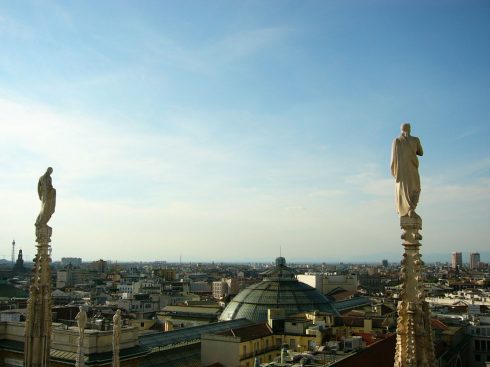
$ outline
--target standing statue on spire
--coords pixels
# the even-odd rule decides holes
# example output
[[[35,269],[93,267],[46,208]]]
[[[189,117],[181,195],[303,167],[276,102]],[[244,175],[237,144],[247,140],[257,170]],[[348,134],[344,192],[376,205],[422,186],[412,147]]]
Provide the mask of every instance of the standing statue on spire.
[[[42,176],[40,178],[38,182],[38,194],[41,201],[41,209],[35,224],[36,228],[47,227],[47,224],[55,210],[56,200],[56,191],[53,186],[51,176],[50,176],[53,171],[52,167],[48,167],[46,173]]]
[[[419,138],[410,136],[411,127],[409,123],[403,123],[401,126],[401,135],[394,140],[392,145],[391,166],[391,172],[396,181],[396,207],[397,211],[401,217],[407,216],[413,218],[419,218],[415,211],[419,198],[421,189],[419,172],[418,171],[419,162],[417,156],[423,156],[423,150]]]

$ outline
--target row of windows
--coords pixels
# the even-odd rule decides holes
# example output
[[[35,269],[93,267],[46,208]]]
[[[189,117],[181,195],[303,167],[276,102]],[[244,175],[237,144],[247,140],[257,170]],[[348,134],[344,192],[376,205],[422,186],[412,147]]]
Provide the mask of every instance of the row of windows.
[[[139,309],[137,308],[141,309],[146,308],[148,309],[152,307],[152,305],[147,303],[147,304],[142,305],[144,304],[137,305],[133,304],[131,305],[131,309]]]
[[[475,346],[475,351],[481,351],[485,352],[486,351],[490,351],[490,340],[474,340]]]
[[[471,334],[473,335],[490,336],[490,327],[483,327],[479,326],[481,327],[472,327],[471,330]]]

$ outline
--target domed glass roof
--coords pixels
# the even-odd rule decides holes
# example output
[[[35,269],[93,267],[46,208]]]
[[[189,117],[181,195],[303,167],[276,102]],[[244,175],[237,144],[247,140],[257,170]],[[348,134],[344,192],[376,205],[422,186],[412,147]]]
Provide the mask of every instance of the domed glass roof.
[[[338,313],[327,298],[314,288],[297,280],[293,269],[287,267],[284,257],[278,257],[274,268],[263,273],[264,277],[261,282],[248,287],[234,297],[224,310],[220,317],[221,321],[243,318],[258,322],[267,321],[267,309],[284,309],[286,316],[302,312],[317,310],[323,312]]]

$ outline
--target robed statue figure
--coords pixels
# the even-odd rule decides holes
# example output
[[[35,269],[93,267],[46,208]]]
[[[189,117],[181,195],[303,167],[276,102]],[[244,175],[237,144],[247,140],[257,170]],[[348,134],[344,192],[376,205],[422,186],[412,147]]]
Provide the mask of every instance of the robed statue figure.
[[[56,191],[53,186],[51,176],[50,176],[53,171],[53,169],[49,166],[46,172],[43,176],[41,176],[38,182],[38,194],[41,201],[41,209],[35,224],[37,228],[46,227],[48,222],[55,211],[56,199]]]
[[[392,145],[391,166],[391,172],[396,181],[396,207],[397,211],[401,217],[406,216],[418,218],[418,215],[414,212],[418,202],[421,189],[420,180],[418,169],[419,164],[417,156],[423,156],[423,150],[419,138],[410,135],[410,124],[405,123],[401,125],[401,135],[394,140]]]

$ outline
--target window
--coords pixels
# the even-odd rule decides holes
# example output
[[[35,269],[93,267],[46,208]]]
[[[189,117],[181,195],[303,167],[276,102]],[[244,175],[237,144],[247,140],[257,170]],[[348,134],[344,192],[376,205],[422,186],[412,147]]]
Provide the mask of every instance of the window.
[[[474,358],[476,359],[474,360],[478,362],[481,361],[481,355],[477,353]]]
[[[141,322],[140,325],[142,327],[146,326],[145,325],[144,322]]]
[[[247,351],[246,345],[243,345],[243,355],[245,355]]]

